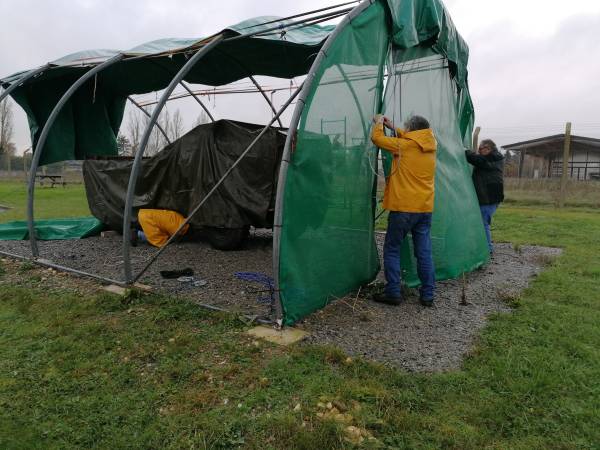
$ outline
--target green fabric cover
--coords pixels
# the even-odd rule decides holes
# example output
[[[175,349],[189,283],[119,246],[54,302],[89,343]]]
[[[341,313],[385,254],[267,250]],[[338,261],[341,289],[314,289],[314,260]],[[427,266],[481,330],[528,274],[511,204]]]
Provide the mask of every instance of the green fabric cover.
[[[127,96],[163,90],[187,61],[190,55],[211,38],[172,38],[149,42],[120,53],[137,59],[125,59],[106,69],[80,88],[63,109],[51,130],[40,160],[40,165],[66,160],[83,159],[90,156],[118,154],[116,140],[123,116]],[[246,35],[266,30],[275,26],[293,22],[287,21],[264,25],[258,25],[277,19],[271,15],[247,20],[221,31],[228,37],[242,36],[241,38],[221,43],[201,60],[185,77],[186,82],[215,86],[227,84],[252,75],[264,75],[289,79],[307,73],[321,44],[335,27],[314,25],[290,27],[283,36],[280,31],[252,37]],[[12,96],[27,114],[34,147],[45,123],[55,105],[70,86],[90,68],[109,59],[121,51],[101,49],[83,51],[68,55],[52,62],[52,68],[32,79],[14,91]],[[21,77],[25,71],[0,80],[0,85],[7,87]]]
[[[379,271],[379,261],[374,240],[373,212],[374,208],[373,192],[377,152],[369,138],[371,118],[380,108],[383,85],[383,70],[389,41],[385,7],[378,1],[370,6],[344,29],[327,51],[327,56],[316,74],[314,85],[306,103],[299,126],[296,146],[289,169],[286,185],[281,239],[280,272],[280,295],[285,316],[285,324],[291,324],[335,299],[372,280]]]
[[[35,225],[36,235],[39,240],[59,240],[80,239],[99,234],[103,228],[103,224],[94,217],[85,217],[83,218],[74,218],[41,220],[35,221]],[[25,240],[29,238],[28,226],[26,221],[15,221],[1,224],[0,225],[0,240]]]

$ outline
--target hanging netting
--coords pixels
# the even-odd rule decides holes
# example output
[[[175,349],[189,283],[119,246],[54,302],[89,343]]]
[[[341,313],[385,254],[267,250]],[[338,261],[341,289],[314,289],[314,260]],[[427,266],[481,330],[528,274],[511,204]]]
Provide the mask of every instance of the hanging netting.
[[[468,166],[464,153],[463,135],[470,135],[470,129],[465,134],[460,128],[463,113],[462,102],[455,81],[451,78],[447,59],[427,48],[419,47],[407,50],[392,49],[387,69],[388,75],[384,105],[385,114],[394,121],[396,127],[402,127],[403,121],[415,113],[428,119],[434,131],[438,143],[435,185],[435,202],[432,227],[432,245],[437,280],[453,278],[480,266],[488,260],[488,251],[481,217]],[[403,278],[410,287],[418,284],[415,261],[412,255],[412,239],[405,240],[402,252]]]
[[[296,145],[289,168],[285,192],[280,253],[280,292],[286,324],[290,324],[353,289],[372,280],[379,270],[379,261],[375,244],[373,223],[375,202],[374,192],[376,152],[370,140],[371,119],[381,106],[383,71],[388,43],[388,29],[386,25],[384,6],[376,2],[346,26],[327,51],[327,56],[317,73],[311,94],[307,98],[298,130]]]

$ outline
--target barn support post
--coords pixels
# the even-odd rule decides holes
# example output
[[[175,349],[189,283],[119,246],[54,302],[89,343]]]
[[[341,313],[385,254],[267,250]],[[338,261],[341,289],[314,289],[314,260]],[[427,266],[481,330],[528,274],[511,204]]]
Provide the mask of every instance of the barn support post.
[[[283,310],[281,301],[279,273],[280,269],[280,249],[285,187],[292,149],[292,144],[296,138],[296,133],[306,101],[316,77],[316,73],[327,56],[327,52],[337,37],[350,22],[372,4],[375,0],[365,0],[347,14],[328,37],[318,54],[309,71],[303,85],[289,126],[280,168],[277,188],[273,230],[273,275],[275,287],[275,298],[274,305],[277,326],[281,327],[283,323]]]
[[[118,54],[93,68],[80,77],[63,95],[52,111],[43,128],[32,156],[32,161],[29,175],[28,186],[27,217],[30,244],[33,258],[38,257],[39,253],[35,234],[34,217],[34,200],[35,182],[36,174],[43,149],[50,131],[59,114],[66,103],[77,90],[89,79],[108,67],[118,62],[124,58],[124,54]]]
[[[564,207],[567,188],[568,174],[568,169],[570,153],[571,135],[571,122],[567,122],[565,130],[565,136],[562,163],[562,171],[560,191],[559,202],[559,207],[562,208]]]
[[[140,147],[136,153],[132,167],[128,187],[125,205],[123,224],[123,238],[124,282],[129,283],[132,279],[132,275],[130,253],[130,237],[129,233],[131,225],[131,220],[135,190],[144,151],[148,143],[152,129],[157,120],[169,97],[175,88],[183,79],[196,63],[216,46],[225,39],[223,35],[219,34],[207,44],[200,48],[186,63],[174,77],[168,86],[164,91],[160,100],[153,112],[151,119],[147,126],[141,141]]]
[[[0,102],[1,102],[16,89],[21,86],[26,82],[31,79],[41,74],[46,70],[50,68],[50,63],[32,70],[23,75],[20,79],[14,82],[6,89],[0,93]]]
[[[133,282],[137,281],[147,270],[151,265],[160,255],[168,245],[174,241],[184,227],[190,222],[193,217],[224,181],[241,161],[273,124],[289,106],[301,91],[301,86],[291,96],[271,120],[240,155],[228,170],[223,175],[192,211],[185,220],[178,228],[175,232],[167,241],[150,259],[139,273],[133,278]]]
[[[145,115],[149,118],[151,118],[151,115],[138,103],[131,97],[127,97],[127,99],[138,108],[142,111],[144,115]],[[165,138],[168,144],[172,144],[166,132],[158,122],[156,124],[157,127]]]

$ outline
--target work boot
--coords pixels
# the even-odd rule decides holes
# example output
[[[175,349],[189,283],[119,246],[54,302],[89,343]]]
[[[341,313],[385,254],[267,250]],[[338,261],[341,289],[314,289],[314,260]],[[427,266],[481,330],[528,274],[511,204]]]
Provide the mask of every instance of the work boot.
[[[421,305],[427,307],[432,307],[434,303],[434,299],[433,298],[429,299],[423,298],[421,297],[419,300]]]
[[[400,296],[388,296],[387,294],[383,293],[378,293],[380,294],[375,294],[373,298],[375,302],[391,305],[396,306],[401,304],[402,302],[402,297]]]
[[[131,229],[130,232],[130,243],[132,247],[136,247],[137,245],[138,239],[137,230],[135,229]]]

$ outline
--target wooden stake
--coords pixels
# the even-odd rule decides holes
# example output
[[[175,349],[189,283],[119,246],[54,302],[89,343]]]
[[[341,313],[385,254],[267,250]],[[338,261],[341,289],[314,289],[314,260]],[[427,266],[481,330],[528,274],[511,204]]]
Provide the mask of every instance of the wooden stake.
[[[564,148],[562,162],[562,172],[560,192],[559,201],[559,207],[562,208],[564,207],[566,193],[567,189],[566,189],[568,178],[568,164],[570,155],[571,133],[571,122],[567,122],[565,132]]]
[[[481,127],[477,126],[473,134],[472,149],[475,153],[476,151],[477,153],[479,136],[481,129]]]

